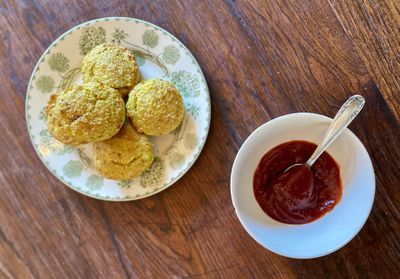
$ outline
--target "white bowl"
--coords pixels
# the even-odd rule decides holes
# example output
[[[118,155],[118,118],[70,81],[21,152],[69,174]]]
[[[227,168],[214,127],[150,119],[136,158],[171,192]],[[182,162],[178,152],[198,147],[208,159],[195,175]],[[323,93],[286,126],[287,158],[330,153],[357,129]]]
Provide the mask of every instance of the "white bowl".
[[[320,143],[332,119],[321,115],[310,113],[295,113],[273,119],[258,128],[249,136],[240,149],[234,162],[231,174],[231,189],[232,201],[239,219],[241,223],[249,234],[260,244],[271,251],[283,256],[303,259],[321,257],[337,250],[349,242],[360,230],[366,221],[372,208],[375,192],[375,179],[373,167],[369,156],[365,148],[358,138],[348,128],[327,150],[339,165],[342,184],[342,197],[338,204],[330,212],[313,222],[301,225],[293,225],[281,223],[270,218],[261,208],[254,197],[253,188],[253,178],[254,172],[262,156],[270,149],[282,143],[293,140],[304,140],[316,143]]]

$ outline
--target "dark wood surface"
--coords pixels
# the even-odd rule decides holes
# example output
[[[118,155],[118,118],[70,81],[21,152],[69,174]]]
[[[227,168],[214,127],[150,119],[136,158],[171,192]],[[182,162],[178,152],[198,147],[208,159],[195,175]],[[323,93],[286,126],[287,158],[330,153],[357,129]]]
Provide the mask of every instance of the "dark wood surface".
[[[0,191],[0,278],[126,278],[130,277],[259,278],[273,277],[284,278],[398,278],[400,273],[400,92],[400,3],[396,1],[354,0],[342,1],[338,0],[164,1],[138,1],[40,0],[24,1],[0,0]],[[209,136],[203,152],[191,170],[171,188],[152,197],[133,202],[115,203],[98,201],[81,195],[64,186],[46,170],[33,150],[27,132],[24,113],[25,93],[30,75],[39,57],[52,41],[68,29],[84,21],[104,16],[126,16],[139,18],[155,23],[177,36],[196,56],[207,78],[212,100],[212,122]],[[310,260],[293,260],[276,255],[262,248],[247,235],[237,219],[231,202],[229,183],[231,166],[237,151],[248,135],[258,126],[275,117],[292,112],[307,111],[333,116],[344,100],[356,91],[367,99],[366,107],[350,127],[365,145],[374,164],[376,177],[376,197],[370,217],[361,232],[345,247],[326,257]]]

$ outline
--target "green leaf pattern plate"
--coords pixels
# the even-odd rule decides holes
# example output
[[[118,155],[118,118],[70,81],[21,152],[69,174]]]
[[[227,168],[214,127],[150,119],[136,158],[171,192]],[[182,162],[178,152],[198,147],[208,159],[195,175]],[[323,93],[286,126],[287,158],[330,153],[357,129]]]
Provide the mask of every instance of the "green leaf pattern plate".
[[[141,20],[130,18],[113,17],[93,20],[74,27],[56,40],[43,54],[33,71],[27,91],[26,104],[26,115],[27,125],[32,143],[37,153],[45,165],[59,180],[80,193],[103,200],[124,201],[143,198],[159,192],[170,186],[189,170],[199,155],[207,138],[210,122],[210,99],[207,84],[200,67],[193,56],[184,45],[168,32],[157,26]],[[129,48],[137,57],[141,79],[162,78],[171,81],[180,91],[183,97],[186,111],[182,124],[169,135],[151,138],[154,145],[156,157],[150,169],[134,180],[117,181],[106,179],[97,173],[92,164],[92,144],[75,147],[66,146],[52,137],[48,131],[44,111],[47,102],[51,95],[77,82],[81,82],[81,72],[80,68],[83,57],[94,47],[104,42],[113,42]]]

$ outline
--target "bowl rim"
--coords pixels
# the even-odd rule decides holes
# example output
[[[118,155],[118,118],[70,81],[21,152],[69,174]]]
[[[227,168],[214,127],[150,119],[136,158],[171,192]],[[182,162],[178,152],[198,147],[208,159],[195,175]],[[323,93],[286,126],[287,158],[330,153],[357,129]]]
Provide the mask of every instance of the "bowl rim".
[[[245,225],[245,218],[239,212],[237,202],[236,204],[235,183],[237,186],[235,171],[238,167],[239,161],[244,156],[244,147],[248,145],[252,139],[260,130],[264,129],[267,124],[271,125],[272,122],[282,121],[284,119],[288,119],[300,116],[309,116],[323,120],[328,120],[332,121],[332,118],[321,114],[306,112],[297,112],[279,116],[268,121],[256,128],[245,140],[237,153],[231,169],[230,182],[230,188],[232,204],[235,210],[235,213],[246,232],[259,244],[270,251],[281,256],[298,259],[311,259],[325,256],[338,250],[347,244],[358,234],[365,224],[368,219],[374,203],[376,188],[376,179],[372,161],[367,150],[363,144],[355,134],[350,129],[346,128],[345,132],[351,137],[367,156],[368,161],[366,162],[372,171],[372,183],[370,187],[372,187],[372,195],[367,212],[364,219],[353,231],[347,238],[340,242],[332,248],[325,251],[311,253],[307,255],[301,256],[296,253],[289,252],[287,253],[273,248],[264,242],[254,233]],[[303,226],[301,225],[292,225],[295,226]]]

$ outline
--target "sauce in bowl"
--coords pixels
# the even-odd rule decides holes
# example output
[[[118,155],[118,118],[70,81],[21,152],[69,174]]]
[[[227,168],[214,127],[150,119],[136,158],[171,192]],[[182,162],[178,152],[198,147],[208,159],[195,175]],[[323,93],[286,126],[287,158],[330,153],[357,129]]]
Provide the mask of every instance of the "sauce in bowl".
[[[299,164],[304,164],[309,158],[317,147],[315,144],[304,141],[289,141],[275,147],[266,153],[260,161],[254,174],[253,181],[253,187],[255,198],[262,209],[267,215],[276,220],[284,223],[293,224],[301,224],[308,223],[317,219],[331,210],[340,200],[342,191],[339,166],[331,156],[325,151],[314,164],[309,168],[304,165],[292,165]]]

